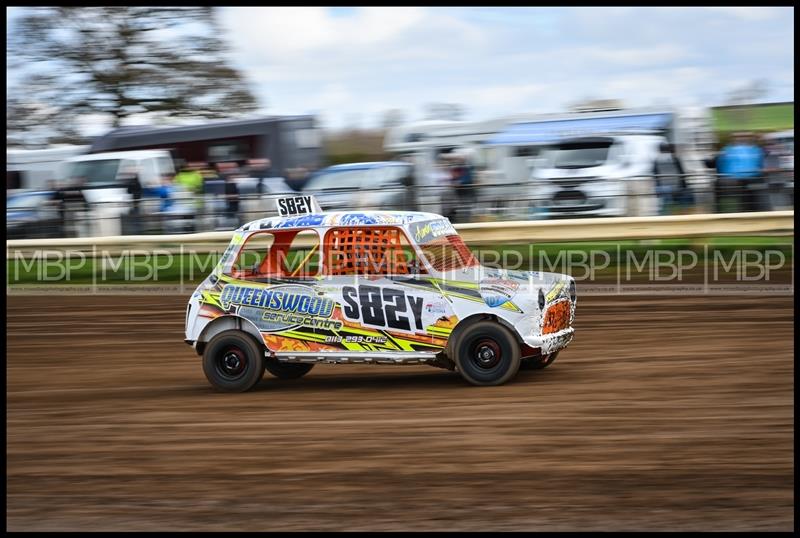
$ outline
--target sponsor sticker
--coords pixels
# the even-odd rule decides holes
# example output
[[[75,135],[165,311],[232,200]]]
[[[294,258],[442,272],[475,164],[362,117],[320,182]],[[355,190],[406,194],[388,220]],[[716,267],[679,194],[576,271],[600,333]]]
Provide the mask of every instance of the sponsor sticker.
[[[410,230],[414,241],[419,244],[423,244],[446,235],[452,235],[457,233],[451,223],[446,219],[440,219],[438,220],[433,220],[417,223],[411,223]]]
[[[482,280],[479,287],[481,296],[486,304],[491,307],[497,307],[501,306],[514,297],[519,287],[519,283],[515,281],[507,279],[492,278]]]
[[[277,332],[300,326],[305,327],[329,329],[341,327],[341,322],[331,319],[335,304],[333,300],[316,295],[311,287],[299,285],[282,285],[269,288],[234,284],[228,284],[222,290],[219,301],[224,310],[228,310],[233,306],[238,306],[238,313],[255,324],[263,332]]]

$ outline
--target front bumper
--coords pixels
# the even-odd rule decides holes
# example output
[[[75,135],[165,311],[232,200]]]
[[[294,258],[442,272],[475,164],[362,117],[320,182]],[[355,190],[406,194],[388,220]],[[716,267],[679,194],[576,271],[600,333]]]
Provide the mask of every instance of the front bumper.
[[[524,343],[533,348],[538,348],[543,355],[552,353],[566,347],[572,340],[574,336],[574,328],[568,327],[558,332],[541,336],[530,336],[524,338]]]

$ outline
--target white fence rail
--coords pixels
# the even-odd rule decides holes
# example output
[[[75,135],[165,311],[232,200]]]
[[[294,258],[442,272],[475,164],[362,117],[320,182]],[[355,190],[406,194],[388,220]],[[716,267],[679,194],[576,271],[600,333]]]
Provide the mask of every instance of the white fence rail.
[[[541,221],[515,221],[459,224],[455,226],[467,244],[474,245],[615,240],[629,240],[698,237],[729,235],[794,235],[794,211],[782,211],[647,217],[600,218]],[[225,247],[234,231],[221,231],[195,234],[167,235],[142,235],[51,239],[7,240],[7,258],[12,252],[42,250],[81,250],[127,248],[160,248],[173,249],[182,245],[190,246],[195,250],[207,246],[211,251]]]

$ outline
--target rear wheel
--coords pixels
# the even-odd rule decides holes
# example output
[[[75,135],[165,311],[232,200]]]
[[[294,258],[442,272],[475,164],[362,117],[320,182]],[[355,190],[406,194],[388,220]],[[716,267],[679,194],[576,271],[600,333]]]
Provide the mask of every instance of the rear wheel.
[[[259,345],[250,335],[237,330],[229,330],[216,335],[205,347],[203,355],[203,370],[209,382],[215,389],[225,392],[244,392],[250,390],[262,379],[265,368],[263,346]]]
[[[283,363],[276,360],[268,360],[264,362],[266,370],[279,379],[296,379],[301,377],[308,373],[314,366],[314,363]]]
[[[455,361],[459,371],[466,380],[475,385],[501,385],[515,376],[520,366],[520,348],[512,333],[507,329],[497,323],[489,321],[481,321],[470,326],[459,336],[454,348]]]

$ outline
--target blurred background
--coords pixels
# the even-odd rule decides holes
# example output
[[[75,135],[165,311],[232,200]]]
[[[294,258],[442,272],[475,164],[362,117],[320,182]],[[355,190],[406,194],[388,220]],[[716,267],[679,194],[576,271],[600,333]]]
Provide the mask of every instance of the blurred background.
[[[230,229],[275,212],[273,197],[285,192],[314,192],[325,209],[401,209],[440,212],[456,222],[753,211],[793,208],[793,23],[786,8],[563,9],[551,8],[287,8],[17,7],[7,9],[7,233],[13,238],[197,232]]]

